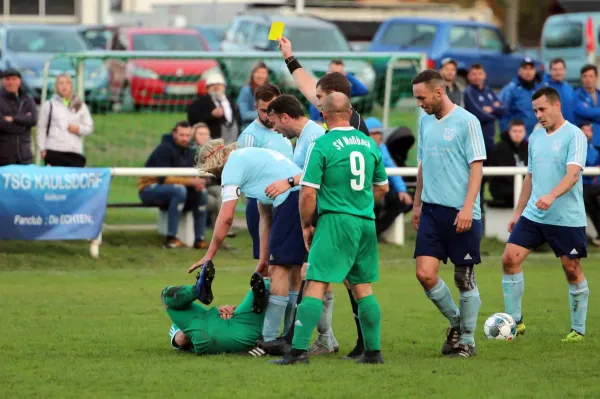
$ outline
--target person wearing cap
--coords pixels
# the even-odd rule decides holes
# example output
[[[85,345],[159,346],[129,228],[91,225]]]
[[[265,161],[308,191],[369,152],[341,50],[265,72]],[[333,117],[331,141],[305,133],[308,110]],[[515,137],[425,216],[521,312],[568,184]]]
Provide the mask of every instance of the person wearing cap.
[[[571,123],[575,124],[575,115],[574,111],[575,95],[574,88],[564,80],[566,73],[566,64],[563,58],[553,58],[549,64],[549,73],[543,76],[542,81],[545,86],[554,88],[559,94],[561,102],[561,111],[565,119]]]
[[[398,216],[406,212],[411,208],[413,201],[401,176],[388,176],[391,188],[385,196],[381,203],[375,204],[376,224],[376,232],[378,236],[389,228]],[[382,156],[383,165],[387,168],[396,168],[397,166],[392,157],[387,146],[383,140],[383,125],[380,120],[374,117],[370,117],[365,122],[369,130],[369,135],[377,144]]]
[[[446,92],[451,101],[456,105],[463,106],[463,92],[461,88],[457,84],[455,79],[457,74],[457,63],[455,59],[449,58],[444,58],[441,62],[441,67],[439,71],[440,75],[443,77],[446,83]]]
[[[217,73],[209,75],[206,80],[207,94],[200,96],[193,102],[189,106],[187,111],[188,121],[191,125],[201,122],[205,123],[209,128],[212,139],[221,138],[227,143],[237,141],[242,123],[241,115],[238,107],[235,101],[229,98],[225,93],[226,83],[222,75]]]
[[[531,58],[527,57],[521,62],[517,77],[515,78],[503,88],[498,96],[499,100],[507,107],[507,111],[499,122],[501,132],[506,134],[511,120],[518,119],[523,121],[526,127],[527,137],[533,132],[538,121],[533,110],[531,98],[534,93],[543,86],[536,72],[534,61]]]
[[[31,146],[31,129],[37,124],[37,114],[36,105],[32,97],[23,90],[22,86],[21,75],[16,69],[8,68],[2,74],[2,87],[0,90],[0,166],[12,165],[15,164],[24,165],[31,164],[33,160],[33,156]]]

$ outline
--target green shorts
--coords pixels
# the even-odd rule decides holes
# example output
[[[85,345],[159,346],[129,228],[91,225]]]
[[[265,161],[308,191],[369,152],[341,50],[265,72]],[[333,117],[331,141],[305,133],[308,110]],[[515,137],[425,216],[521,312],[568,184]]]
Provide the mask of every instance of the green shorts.
[[[366,219],[346,214],[327,213],[320,216],[309,253],[306,279],[330,283],[341,282],[347,278],[351,284],[371,283],[378,280],[378,244],[374,220]]]

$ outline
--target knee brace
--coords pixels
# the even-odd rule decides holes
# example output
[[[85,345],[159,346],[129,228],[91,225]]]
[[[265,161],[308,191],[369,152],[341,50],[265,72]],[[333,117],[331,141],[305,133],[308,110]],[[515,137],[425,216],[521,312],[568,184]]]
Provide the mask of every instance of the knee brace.
[[[476,286],[474,272],[474,265],[455,265],[454,278],[455,284],[461,293],[466,292],[473,290]]]

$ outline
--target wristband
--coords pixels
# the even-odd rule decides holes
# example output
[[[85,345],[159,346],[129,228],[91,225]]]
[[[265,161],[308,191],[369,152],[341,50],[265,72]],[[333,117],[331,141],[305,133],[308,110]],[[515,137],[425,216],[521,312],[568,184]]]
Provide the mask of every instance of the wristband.
[[[291,75],[294,71],[298,69],[301,69],[302,67],[298,60],[294,57],[292,56],[285,60],[286,61],[286,65]]]

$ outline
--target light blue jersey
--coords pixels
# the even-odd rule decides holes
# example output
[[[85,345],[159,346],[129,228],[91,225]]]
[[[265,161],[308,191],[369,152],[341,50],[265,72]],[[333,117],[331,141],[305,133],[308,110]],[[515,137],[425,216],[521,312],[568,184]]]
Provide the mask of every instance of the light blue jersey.
[[[555,200],[551,207],[545,211],[538,209],[535,205],[539,198],[550,193],[566,175],[568,165],[572,164],[584,167],[586,162],[587,150],[587,140],[581,129],[567,121],[557,130],[549,135],[543,127],[533,132],[529,139],[528,160],[528,172],[532,174],[532,193],[522,216],[532,221],[544,224],[571,227],[583,227],[587,225],[587,220],[583,197],[582,175],[580,174],[578,181],[572,189]]]
[[[465,201],[470,173],[470,164],[475,161],[482,161],[486,159],[486,153],[482,131],[480,123],[475,116],[458,105],[451,112],[439,120],[433,115],[425,115],[420,121],[418,143],[418,159],[422,168],[423,184],[422,201],[427,203],[440,205],[460,210]],[[481,215],[479,195],[477,195],[473,210],[473,218],[479,220]]]
[[[255,198],[262,204],[277,206],[284,202],[291,191],[299,190],[299,185],[280,195],[274,200],[266,196],[265,191],[266,187],[276,181],[289,178],[302,172],[302,170],[289,159],[280,153],[269,149],[259,148],[244,148],[233,151],[229,156],[221,176],[223,190],[222,201],[237,200],[242,192],[248,197]]]
[[[325,134],[325,129],[310,119],[307,124],[304,126],[298,139],[295,147],[292,160],[297,165],[303,170],[306,159],[307,152],[309,148],[311,143],[319,137]]]
[[[238,148],[244,148],[253,147],[269,149],[279,152],[289,159],[292,159],[293,153],[293,148],[290,140],[278,133],[265,127],[259,121],[255,120],[245,129],[238,138],[237,143]]]

